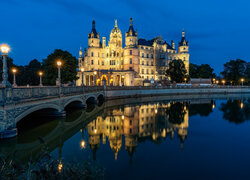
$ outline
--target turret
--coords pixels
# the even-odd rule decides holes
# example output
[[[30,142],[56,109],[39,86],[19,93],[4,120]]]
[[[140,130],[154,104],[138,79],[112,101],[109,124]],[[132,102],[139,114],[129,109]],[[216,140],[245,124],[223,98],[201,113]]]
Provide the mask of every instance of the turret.
[[[80,47],[79,54],[79,58],[82,58],[83,56],[82,47]]]
[[[117,20],[115,20],[115,25],[110,34],[110,41],[109,46],[112,47],[122,47],[122,35],[121,31],[118,27],[117,22]]]
[[[83,65],[83,56],[82,47],[80,47],[79,54],[79,58],[78,59],[79,63],[79,67],[82,67]]]
[[[124,51],[124,70],[133,70],[139,73],[139,51],[137,45],[138,45],[137,34],[137,33],[134,29],[133,24],[133,20],[134,19],[130,18],[130,25],[128,30],[125,35],[125,46],[126,44]]]
[[[96,30],[95,26],[95,22],[93,19],[92,25],[92,29],[90,33],[88,35],[88,43],[89,47],[100,47],[100,43],[99,34]]]
[[[106,37],[102,37],[102,47],[105,48],[106,48]]]
[[[171,42],[171,46],[174,50],[175,48],[175,44],[173,40]]]
[[[132,47],[136,47],[137,45],[137,41],[138,43],[137,38],[137,32],[134,30],[133,25],[133,20],[134,19],[130,18],[130,25],[128,30],[125,34],[125,43],[126,47],[130,46]]]
[[[189,44],[187,40],[186,42],[185,36],[185,32],[183,29],[182,34],[182,38],[180,43],[179,41],[179,50],[178,48],[179,52],[180,53],[188,53],[189,51]]]

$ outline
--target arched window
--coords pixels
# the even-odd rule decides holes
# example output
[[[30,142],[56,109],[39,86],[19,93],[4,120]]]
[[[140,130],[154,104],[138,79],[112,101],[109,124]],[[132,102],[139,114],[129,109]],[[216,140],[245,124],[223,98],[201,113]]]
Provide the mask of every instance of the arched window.
[[[95,56],[94,55],[93,51],[92,53],[91,51],[91,57]]]

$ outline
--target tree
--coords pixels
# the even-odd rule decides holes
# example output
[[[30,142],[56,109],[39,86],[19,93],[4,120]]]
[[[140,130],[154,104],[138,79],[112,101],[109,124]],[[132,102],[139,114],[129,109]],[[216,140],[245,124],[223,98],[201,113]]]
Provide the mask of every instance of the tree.
[[[43,60],[43,64],[42,67],[44,71],[44,76],[43,80],[44,84],[51,85],[55,85],[56,81],[56,79],[58,76],[57,72],[57,68],[56,61],[60,59],[62,61],[61,74],[61,81],[62,83],[66,83],[71,82],[78,79],[77,75],[77,71],[78,63],[77,59],[70,54],[69,52],[58,49],[56,49],[52,54],[48,55],[48,57],[47,58]]]
[[[191,78],[199,78],[199,70],[198,72],[199,68],[199,65],[198,65],[191,63],[190,62],[189,69],[189,74]]]
[[[209,66],[211,65],[205,64],[201,64],[198,69],[198,74],[199,78],[211,78],[215,77],[215,74],[213,73],[214,69]]]
[[[191,78],[211,78],[215,77],[215,74],[213,73],[214,69],[209,66],[211,65],[205,64],[201,64],[200,66],[195,64],[190,63],[190,74],[189,74]]]
[[[246,62],[244,60],[239,59],[235,60],[232,60],[228,62],[225,64],[224,65],[224,71],[220,73],[223,75],[224,79],[228,80],[226,81],[231,81],[235,84],[239,83],[239,80],[243,77],[244,77],[246,69]]]
[[[174,60],[169,63],[169,67],[166,72],[166,76],[169,76],[170,77],[172,82],[174,81],[177,82],[183,82],[184,78],[187,74],[187,71],[184,64],[182,60]]]
[[[38,85],[39,83],[39,78],[38,71],[40,71],[42,67],[41,68],[41,64],[38,60],[34,59],[35,60],[29,61],[31,62],[27,65],[23,67],[22,66],[18,67],[19,75],[17,77],[17,83],[20,85],[25,85],[29,84],[32,85]]]

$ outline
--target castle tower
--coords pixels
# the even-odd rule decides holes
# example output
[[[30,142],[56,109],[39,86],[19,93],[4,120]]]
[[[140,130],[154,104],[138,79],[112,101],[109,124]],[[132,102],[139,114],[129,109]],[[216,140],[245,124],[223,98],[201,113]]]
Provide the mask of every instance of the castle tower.
[[[92,28],[91,33],[88,34],[88,43],[89,47],[99,47],[100,45],[99,33],[96,31],[95,25],[95,21],[93,20],[92,24]]]
[[[138,45],[137,32],[134,30],[133,25],[133,20],[134,19],[130,18],[130,25],[128,30],[125,35],[125,46],[126,44],[124,51],[124,70],[133,70],[139,73],[139,60]]]
[[[118,27],[117,22],[117,20],[115,20],[115,25],[110,34],[110,39],[109,46],[113,48],[121,47],[122,49],[122,35],[121,31]]]
[[[179,52],[180,53],[188,53],[189,51],[189,44],[187,40],[186,42],[185,36],[185,32],[183,29],[182,34],[182,38],[180,43],[179,41],[179,50],[178,48]]]
[[[83,67],[84,66],[83,61],[83,56],[82,47],[80,47],[79,54],[79,59],[78,57],[79,64],[79,68]]]
[[[186,41],[185,36],[185,32],[183,29],[182,33],[182,37],[181,42],[179,42],[178,52],[180,59],[182,59],[185,65],[187,72],[188,75],[189,73],[189,43],[190,42]]]

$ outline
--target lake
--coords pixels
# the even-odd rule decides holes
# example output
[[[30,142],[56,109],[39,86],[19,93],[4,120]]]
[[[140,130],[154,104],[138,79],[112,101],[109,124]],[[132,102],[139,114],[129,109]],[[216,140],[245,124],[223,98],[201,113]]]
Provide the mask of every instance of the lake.
[[[0,142],[0,155],[5,157],[10,155],[16,163],[25,164],[31,159],[37,159],[42,148],[40,141],[45,141],[51,156],[63,165],[69,163],[88,163],[101,169],[105,179],[250,179],[249,169],[250,165],[250,96],[246,95],[241,97],[189,99],[177,100],[152,99],[142,98],[130,100],[119,100],[91,106],[86,109],[67,109],[67,117],[56,119],[32,115],[18,124],[19,134],[16,139]]]

